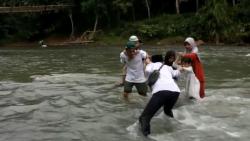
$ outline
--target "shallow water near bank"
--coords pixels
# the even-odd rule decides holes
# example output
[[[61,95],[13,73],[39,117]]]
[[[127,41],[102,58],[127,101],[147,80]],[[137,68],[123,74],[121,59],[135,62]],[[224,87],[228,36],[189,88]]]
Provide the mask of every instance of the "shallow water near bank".
[[[121,97],[122,87],[114,87],[115,83],[121,79],[121,69],[122,65],[119,62],[119,55],[123,47],[83,47],[47,48],[0,48],[0,127],[0,141],[101,141],[142,141],[146,140],[167,141],[233,141],[237,140],[242,141],[248,141],[250,137],[249,133],[250,129],[250,57],[250,47],[214,47],[202,46],[200,55],[204,65],[206,77],[206,93],[207,97],[201,102],[196,102],[183,106],[174,109],[175,119],[170,119],[160,112],[152,119],[151,124],[152,134],[147,138],[143,137],[139,131],[137,120],[147,102],[150,97],[142,97],[136,94],[135,88],[128,102]],[[174,49],[178,51],[183,51],[182,47],[167,47],[145,47],[143,48],[151,54],[162,54],[169,49]]]

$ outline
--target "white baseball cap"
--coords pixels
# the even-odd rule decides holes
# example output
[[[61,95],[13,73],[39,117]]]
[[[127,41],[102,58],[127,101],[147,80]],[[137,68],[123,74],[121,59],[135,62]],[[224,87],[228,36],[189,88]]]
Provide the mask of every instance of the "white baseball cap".
[[[138,41],[139,40],[137,36],[133,35],[129,37],[129,41]]]

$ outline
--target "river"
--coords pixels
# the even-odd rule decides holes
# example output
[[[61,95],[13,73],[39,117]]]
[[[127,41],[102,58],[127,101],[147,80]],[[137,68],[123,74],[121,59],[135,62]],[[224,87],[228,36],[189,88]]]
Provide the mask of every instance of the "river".
[[[128,101],[124,100],[121,96],[123,89],[122,87],[114,87],[114,84],[120,80],[121,76],[121,65],[119,61],[119,54],[124,48],[120,47],[81,47],[29,48],[25,47],[21,48],[0,48],[0,141],[119,141],[145,141],[143,140],[169,141],[249,141],[250,133],[250,47],[242,47],[202,46],[200,56],[202,59],[205,70],[206,80],[206,97],[203,101],[190,104],[174,109],[174,113],[175,119],[171,119],[160,113],[152,119],[151,124],[152,134],[146,139],[138,130],[138,125],[137,120],[148,100],[150,96],[146,97],[139,96],[134,89]],[[142,47],[151,54],[157,54],[166,52],[166,50],[173,49],[179,51],[183,51],[182,47],[172,47],[168,46],[160,47],[150,47],[146,46]]]

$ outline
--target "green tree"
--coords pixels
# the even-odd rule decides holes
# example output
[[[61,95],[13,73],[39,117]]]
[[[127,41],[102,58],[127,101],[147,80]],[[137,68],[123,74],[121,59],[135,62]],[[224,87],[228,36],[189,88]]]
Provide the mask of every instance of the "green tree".
[[[133,19],[135,19],[133,4],[133,1],[131,0],[113,0],[112,4],[113,6],[113,8],[116,13],[118,24],[120,23],[121,19],[121,15],[126,14],[128,13],[130,8],[133,8],[133,12],[132,10],[133,15]]]
[[[230,28],[231,23],[232,25],[231,13],[226,0],[207,0],[206,3],[206,4],[203,8],[199,13],[200,19],[202,24],[206,24],[206,29],[202,29],[205,30],[209,31],[208,35],[213,38],[217,44],[219,44],[221,39],[222,38],[226,36]],[[202,30],[201,28],[200,30]]]

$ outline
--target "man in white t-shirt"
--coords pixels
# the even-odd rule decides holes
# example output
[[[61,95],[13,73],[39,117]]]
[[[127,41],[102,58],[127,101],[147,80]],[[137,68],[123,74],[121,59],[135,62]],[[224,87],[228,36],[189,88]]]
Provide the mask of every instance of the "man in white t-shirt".
[[[120,54],[120,62],[126,65],[126,75],[124,85],[124,93],[123,95],[126,99],[128,96],[130,92],[131,94],[133,86],[135,86],[137,90],[137,92],[141,95],[146,96],[147,91],[147,87],[146,80],[144,72],[144,61],[147,57],[147,53],[144,51],[137,49],[136,46],[135,42],[131,41],[128,41],[124,52],[123,50]]]
[[[140,50],[145,53],[147,53],[145,51],[141,50],[142,43],[142,42],[136,35],[132,35],[129,37],[129,41],[136,43],[135,44],[135,48],[138,50]],[[118,81],[117,86],[123,86],[125,81],[126,73],[126,68],[127,70],[126,65],[127,64],[124,64],[122,70],[122,77],[121,82],[119,82]],[[125,49],[124,52],[126,51]]]

